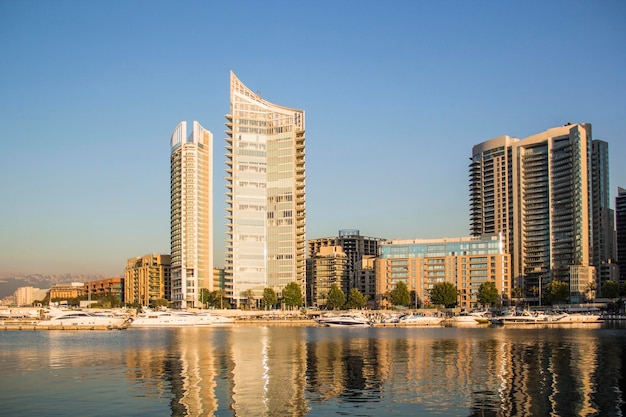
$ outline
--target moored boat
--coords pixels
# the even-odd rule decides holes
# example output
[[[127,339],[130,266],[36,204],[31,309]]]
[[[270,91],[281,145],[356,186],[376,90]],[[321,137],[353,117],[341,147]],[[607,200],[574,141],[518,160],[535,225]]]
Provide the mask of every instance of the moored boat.
[[[553,316],[549,316],[548,322],[556,324],[577,323],[598,323],[602,322],[600,314],[569,313],[561,313]]]
[[[167,310],[155,311],[145,308],[137,316],[132,318],[130,325],[130,327],[136,328],[141,327],[175,327],[184,326],[211,325],[207,322],[202,322],[199,316],[192,313],[180,311],[182,312]]]
[[[366,317],[358,315],[345,314],[343,315],[336,315],[322,316],[317,319],[317,322],[322,325],[332,327],[367,327],[371,325],[370,320]]]
[[[236,320],[232,317],[227,317],[219,315],[206,312],[196,313],[202,325],[203,324],[208,324],[213,326],[228,325],[233,324]]]
[[[38,321],[35,326],[36,328],[81,329],[94,329],[98,328],[109,329],[125,329],[129,324],[129,318],[121,316],[94,314],[79,310],[63,310],[55,308],[50,308],[44,319]]]
[[[489,323],[490,312],[484,311],[477,311],[475,312],[464,312],[456,316],[451,317],[447,322],[453,325],[468,326],[472,326],[480,324],[485,324]]]

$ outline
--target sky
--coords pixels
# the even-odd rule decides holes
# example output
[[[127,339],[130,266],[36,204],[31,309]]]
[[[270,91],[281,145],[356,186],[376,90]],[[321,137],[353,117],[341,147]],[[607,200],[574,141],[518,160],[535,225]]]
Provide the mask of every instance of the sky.
[[[341,229],[358,229],[363,236],[396,239],[457,237],[469,235],[469,160],[474,145],[501,135],[523,138],[569,122],[593,124],[593,138],[609,142],[611,202],[619,186],[626,188],[626,1],[411,1],[195,1],[123,0],[91,1],[0,0],[0,274],[18,273],[123,275],[127,259],[151,253],[169,253],[169,138],[179,121],[197,121],[214,133],[215,263],[223,267],[225,230],[225,114],[229,113],[229,70],[269,102],[306,111],[306,152],[307,238],[336,236]]]

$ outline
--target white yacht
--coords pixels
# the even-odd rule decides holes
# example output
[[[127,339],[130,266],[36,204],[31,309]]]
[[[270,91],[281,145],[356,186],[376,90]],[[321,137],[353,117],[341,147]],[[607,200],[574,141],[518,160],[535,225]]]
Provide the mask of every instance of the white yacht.
[[[549,322],[549,316],[540,311],[522,310],[524,311],[518,311],[500,316],[496,316],[490,319],[490,322],[493,324],[505,325],[510,324],[544,324]]]
[[[197,318],[198,317],[201,323],[199,324],[206,324],[214,326],[227,325],[233,324],[236,320],[232,317],[228,317],[215,314],[207,312],[201,312],[197,314]]]
[[[36,323],[36,327],[59,328],[92,329],[98,328],[115,329],[125,329],[129,324],[129,320],[127,317],[111,315],[100,315],[78,310],[63,310],[55,308],[50,308],[44,319],[40,320]]]
[[[548,321],[555,324],[578,323],[598,323],[602,322],[600,314],[569,313],[562,313],[549,316]]]
[[[199,316],[189,312],[165,310],[159,311],[155,311],[145,308],[144,310],[131,320],[130,327],[134,328],[143,327],[172,327],[185,326],[208,325],[211,323],[202,322]]]
[[[366,317],[360,315],[346,314],[343,315],[334,315],[322,316],[317,319],[317,322],[322,325],[332,327],[370,327],[370,320]]]
[[[449,319],[449,323],[453,325],[470,326],[489,323],[489,313],[486,311],[477,311],[475,312],[463,312],[456,316],[454,316]]]
[[[407,314],[399,317],[398,318],[396,323],[399,325],[410,326],[427,326],[440,325],[444,318],[433,316],[428,316],[421,314]]]

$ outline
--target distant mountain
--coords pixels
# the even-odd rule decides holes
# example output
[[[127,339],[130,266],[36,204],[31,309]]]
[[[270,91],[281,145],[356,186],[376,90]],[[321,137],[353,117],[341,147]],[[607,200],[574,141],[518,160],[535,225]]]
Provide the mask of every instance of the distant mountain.
[[[39,274],[31,274],[27,275],[19,274],[4,274],[0,279],[0,299],[13,295],[17,288],[30,286],[41,289],[47,289],[58,283],[83,282],[88,282],[106,278],[101,275],[67,274],[57,274],[53,275]]]

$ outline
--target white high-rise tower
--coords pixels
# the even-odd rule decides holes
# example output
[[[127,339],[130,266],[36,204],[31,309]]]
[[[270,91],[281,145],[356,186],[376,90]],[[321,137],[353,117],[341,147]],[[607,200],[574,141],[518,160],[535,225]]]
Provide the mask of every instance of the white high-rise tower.
[[[213,204],[212,200],[213,190],[212,159],[213,134],[194,120],[193,131],[187,136],[187,123],[183,121],[176,128],[171,137],[171,289],[171,297],[173,308],[200,307],[199,294],[202,287],[213,292]]]
[[[230,80],[230,113],[226,115],[227,137],[226,153],[227,161],[227,250],[225,258],[225,269],[227,280],[232,282],[232,289],[227,289],[228,295],[236,301],[261,298],[264,288],[272,288],[278,295],[286,285],[292,282],[298,283],[304,295],[306,271],[305,244],[305,125],[304,111],[280,106],[267,102],[249,89],[231,71]]]

